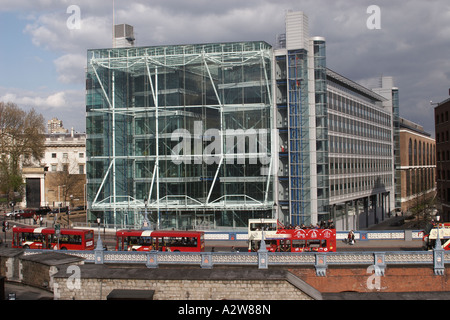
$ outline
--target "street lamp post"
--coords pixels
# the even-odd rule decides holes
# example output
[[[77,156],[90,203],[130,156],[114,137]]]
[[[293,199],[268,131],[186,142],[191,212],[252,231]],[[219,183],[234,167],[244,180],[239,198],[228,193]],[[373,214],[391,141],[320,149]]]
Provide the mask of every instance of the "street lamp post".
[[[96,250],[103,250],[103,246],[100,234],[100,230],[101,218],[99,217],[97,217],[98,231],[98,238],[97,243]]]
[[[264,224],[264,219],[261,219],[262,224],[260,225],[262,225],[261,232],[262,230],[261,236],[261,240],[259,252],[267,252],[266,241],[265,243]]]
[[[440,216],[436,216],[436,219],[438,223],[437,230],[437,234],[435,246],[433,252],[433,257],[434,271],[435,275],[444,275],[445,271],[445,263],[444,250],[442,247],[440,237],[440,228],[439,224]]]
[[[145,209],[144,213],[143,228],[141,229],[148,230],[150,229],[150,221],[148,219],[148,215],[147,208],[148,200],[146,197],[144,200]]]
[[[436,216],[437,224],[437,237],[435,245],[435,249],[438,250],[442,250],[442,247],[440,237],[440,229],[439,224],[440,216],[438,215]]]

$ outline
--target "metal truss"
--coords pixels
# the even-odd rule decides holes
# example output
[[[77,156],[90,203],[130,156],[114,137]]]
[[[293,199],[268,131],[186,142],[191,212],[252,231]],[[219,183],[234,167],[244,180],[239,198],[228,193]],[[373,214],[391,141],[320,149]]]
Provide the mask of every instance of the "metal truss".
[[[270,210],[273,206],[273,201],[269,197],[274,155],[273,139],[268,144],[272,144],[271,151],[253,154],[251,156],[270,156],[267,174],[258,179],[265,182],[267,187],[264,191],[264,201],[258,201],[245,194],[224,195],[217,199],[211,200],[213,189],[219,178],[219,173],[226,159],[224,134],[220,135],[221,153],[216,155],[219,160],[215,174],[206,198],[201,200],[192,198],[186,195],[162,195],[160,188],[161,175],[160,163],[161,159],[167,160],[167,156],[159,154],[162,135],[159,129],[159,116],[167,117],[180,111],[175,109],[203,108],[216,110],[220,117],[220,133],[224,132],[224,115],[235,110],[258,110],[268,106],[272,109],[271,68],[272,52],[270,46],[261,42],[249,43],[223,44],[163,47],[129,48],[102,50],[93,50],[88,63],[88,70],[98,83],[107,108],[92,108],[88,112],[97,113],[108,113],[111,117],[111,135],[110,139],[112,154],[89,157],[93,159],[109,159],[109,165],[96,192],[91,206],[92,210],[113,211],[116,221],[116,211],[129,209],[138,210],[146,208],[157,211],[164,210]],[[160,107],[159,100],[163,89],[159,87],[158,76],[169,70],[175,70],[187,66],[198,66],[198,72],[205,72],[213,89],[217,104],[169,106]],[[256,85],[245,81],[218,85],[217,76],[211,72],[211,67],[224,69],[244,66],[249,64],[259,64],[263,67],[264,77],[257,84],[266,88],[269,99],[268,103],[226,104],[222,101],[219,91],[227,87],[240,88]],[[155,155],[142,155],[118,156],[116,152],[116,115],[136,116],[143,113],[150,114],[155,122]],[[151,183],[147,194],[148,204],[144,200],[117,194],[116,160],[123,158],[152,160],[155,164],[151,170]],[[116,76],[118,72],[125,72],[137,76],[145,76],[150,86],[150,95],[154,106],[136,108],[118,105],[116,101]],[[103,199],[99,198],[107,180],[112,182],[112,194]],[[108,69],[108,78],[102,77],[98,71]],[[150,198],[156,189],[156,198]]]

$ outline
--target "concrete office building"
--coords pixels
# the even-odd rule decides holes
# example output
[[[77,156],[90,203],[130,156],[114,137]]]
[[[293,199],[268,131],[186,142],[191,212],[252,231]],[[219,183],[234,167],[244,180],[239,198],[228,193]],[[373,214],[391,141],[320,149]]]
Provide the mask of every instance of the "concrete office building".
[[[309,36],[307,16],[300,12],[288,12],[286,16],[286,33],[278,36],[275,48],[264,42],[246,42],[169,46],[101,49],[88,51],[87,86],[87,158],[88,196],[91,220],[101,216],[106,223],[121,226],[128,224],[139,226],[142,221],[142,213],[147,210],[156,228],[179,228],[220,229],[245,227],[248,219],[276,217],[284,224],[313,224],[332,218],[342,227],[366,225],[380,219],[395,205],[394,174],[393,114],[396,89],[382,84],[379,93],[359,85],[326,67],[326,39]]]
[[[276,110],[277,128],[279,132],[279,169],[277,182],[278,208],[277,216],[281,220],[296,224],[315,224],[321,220],[334,219],[338,228],[348,229],[368,226],[384,219],[387,212],[392,211],[395,205],[394,170],[394,141],[398,141],[394,134],[394,120],[398,118],[398,90],[393,86],[391,78],[383,78],[379,86],[372,91],[327,68],[326,63],[326,40],[320,37],[308,37],[307,16],[298,12],[288,12],[286,22],[286,34],[278,37],[278,49],[274,51]]]

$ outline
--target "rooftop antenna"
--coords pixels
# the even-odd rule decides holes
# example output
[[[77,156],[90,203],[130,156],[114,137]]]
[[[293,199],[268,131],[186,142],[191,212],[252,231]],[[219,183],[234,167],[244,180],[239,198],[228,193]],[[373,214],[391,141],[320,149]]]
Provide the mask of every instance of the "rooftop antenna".
[[[112,22],[113,20],[112,27],[112,43],[113,49],[115,46],[115,1],[113,0],[112,3]]]

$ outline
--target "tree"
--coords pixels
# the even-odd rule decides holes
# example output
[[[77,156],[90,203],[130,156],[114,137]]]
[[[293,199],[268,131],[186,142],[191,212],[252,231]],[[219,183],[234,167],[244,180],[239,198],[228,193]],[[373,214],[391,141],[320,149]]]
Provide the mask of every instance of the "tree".
[[[0,190],[3,193],[12,194],[15,192],[22,192],[23,182],[21,171],[21,166],[30,163],[35,160],[39,161],[43,156],[44,152],[45,135],[44,134],[45,129],[44,118],[33,109],[27,112],[20,109],[16,104],[9,102],[0,102],[0,181],[1,179]]]

